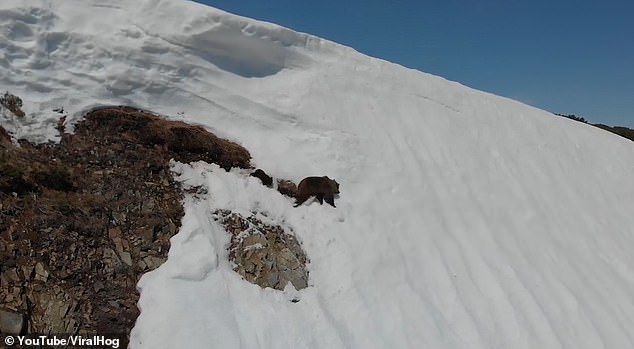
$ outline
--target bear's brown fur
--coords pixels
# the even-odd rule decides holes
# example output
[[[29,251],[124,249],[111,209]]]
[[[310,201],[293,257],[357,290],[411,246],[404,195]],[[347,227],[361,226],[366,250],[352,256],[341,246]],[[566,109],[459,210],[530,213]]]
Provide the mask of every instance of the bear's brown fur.
[[[334,195],[339,193],[339,183],[332,179],[326,176],[321,177],[305,177],[299,184],[297,190],[295,207],[299,206],[310,197],[315,196],[319,201],[322,205],[324,200],[333,207],[336,207],[334,203]]]
[[[294,198],[296,197],[297,189],[297,185],[291,181],[290,180],[278,179],[277,182],[277,190],[282,194],[286,196]]]
[[[273,178],[269,176],[261,169],[257,169],[249,176],[255,177],[260,179],[264,185],[268,187],[272,187],[273,179]]]

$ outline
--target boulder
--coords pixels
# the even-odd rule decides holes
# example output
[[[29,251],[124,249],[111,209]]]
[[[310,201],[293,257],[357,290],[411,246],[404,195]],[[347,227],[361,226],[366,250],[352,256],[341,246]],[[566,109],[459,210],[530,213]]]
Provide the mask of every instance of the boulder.
[[[246,280],[264,288],[268,287],[283,291],[289,281],[296,290],[308,287],[308,272],[306,268],[308,258],[294,235],[287,233],[285,229],[279,225],[266,224],[254,214],[246,218],[239,214],[224,210],[214,212],[214,219],[220,222],[231,235],[231,241],[229,249],[229,258],[234,266],[234,270]]]

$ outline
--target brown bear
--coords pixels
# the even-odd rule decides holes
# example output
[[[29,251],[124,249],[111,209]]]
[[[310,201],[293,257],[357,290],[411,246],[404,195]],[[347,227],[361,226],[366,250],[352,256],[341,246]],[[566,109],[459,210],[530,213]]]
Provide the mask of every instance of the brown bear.
[[[289,197],[296,198],[297,188],[296,184],[289,180],[279,179],[277,181],[277,190],[282,194]]]
[[[269,176],[261,169],[257,169],[252,173],[249,175],[260,179],[264,185],[268,187],[272,187],[273,179],[273,178]]]
[[[307,200],[310,196],[315,196],[319,201],[322,205],[324,200],[333,207],[336,207],[334,203],[334,195],[339,193],[339,183],[332,179],[326,176],[321,177],[305,177],[299,184],[297,190],[295,207],[297,207]]]

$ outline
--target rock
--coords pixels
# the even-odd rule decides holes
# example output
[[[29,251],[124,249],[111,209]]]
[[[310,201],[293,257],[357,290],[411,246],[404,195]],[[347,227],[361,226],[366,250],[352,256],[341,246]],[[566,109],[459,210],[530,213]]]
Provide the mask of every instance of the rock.
[[[24,327],[24,315],[20,313],[10,311],[0,310],[0,333],[8,335],[19,335],[22,331]]]
[[[169,221],[168,226],[168,231],[170,235],[174,235],[177,231],[177,228],[175,224],[171,221]]]
[[[145,245],[146,244],[151,244],[154,240],[154,231],[153,227],[144,226],[146,227],[139,228],[138,232],[139,236]]]
[[[270,271],[266,276],[266,282],[269,286],[274,288],[278,283],[280,278],[279,277],[278,273],[274,271]]]
[[[45,282],[47,281],[49,274],[41,262],[38,262],[35,266],[35,280],[39,280]]]
[[[4,284],[15,283],[20,281],[20,278],[15,267],[5,272],[0,275],[0,281]]]
[[[149,268],[148,267],[145,262],[144,262],[141,260],[139,260],[137,264],[137,266],[141,271],[145,271]]]
[[[32,318],[34,324],[33,332],[38,333],[66,333],[73,332],[75,322],[69,315],[69,311],[75,308],[77,303],[73,300],[67,292],[59,286],[41,289],[36,292],[32,292],[29,296],[32,301],[34,308]]]
[[[147,256],[142,259],[143,263],[147,266],[148,270],[153,270],[157,268],[164,263],[165,259],[163,258],[156,257],[152,256]]]
[[[122,236],[121,230],[116,227],[109,229],[108,233],[110,238],[113,242],[115,246],[115,249],[120,258],[126,265],[131,266],[133,265],[132,258],[130,252],[130,245],[128,240]]]
[[[102,260],[104,264],[104,271],[107,275],[115,271],[119,266],[121,262],[120,261],[117,255],[112,249],[108,248],[104,248]]]
[[[308,275],[299,270],[288,270],[280,273],[280,280],[286,280],[291,283],[296,290],[304,289],[308,287]]]
[[[246,237],[242,240],[246,251],[247,250],[254,248],[261,248],[266,246],[267,244],[267,240],[264,235],[256,234],[258,235],[250,235]]]
[[[97,281],[93,284],[93,288],[95,292],[96,293],[97,293],[105,288],[103,282],[99,281]]]
[[[227,211],[218,211],[213,214],[215,219],[220,221],[227,231],[231,233],[231,241],[229,249],[229,257],[234,266],[234,270],[246,280],[264,288],[269,287],[282,291],[289,283],[298,290],[308,286],[308,272],[306,268],[307,258],[294,236],[286,233],[281,226],[274,226],[266,224],[256,217],[256,213],[246,219],[238,214]]]
[[[126,251],[122,251],[124,252],[120,252],[119,255],[121,258],[121,259],[126,265],[131,266],[133,265],[132,258],[130,253]]]
[[[30,280],[32,277],[34,273],[34,267],[32,264],[28,264],[26,265],[22,265],[22,272],[25,280]]]

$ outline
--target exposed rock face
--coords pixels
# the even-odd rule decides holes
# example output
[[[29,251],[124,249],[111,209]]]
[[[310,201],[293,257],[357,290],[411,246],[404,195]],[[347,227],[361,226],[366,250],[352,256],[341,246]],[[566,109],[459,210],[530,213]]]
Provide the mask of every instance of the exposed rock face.
[[[151,113],[124,107],[117,107],[91,112],[76,126],[74,134],[63,134],[59,145],[21,143],[21,147],[15,147],[10,141],[0,143],[0,310],[0,324],[12,331],[27,333],[106,333],[122,337],[121,347],[127,347],[127,337],[138,315],[136,283],[142,274],[158,267],[166,260],[170,239],[178,230],[183,213],[181,187],[172,179],[168,161],[173,158],[183,161],[216,161],[222,167],[249,166],[249,153],[238,145],[218,138],[199,127],[163,120]],[[0,141],[5,131],[0,126]],[[24,321],[17,331],[20,317]]]
[[[308,260],[298,241],[293,235],[286,233],[282,227],[265,224],[255,215],[245,218],[239,214],[224,210],[214,212],[214,219],[220,222],[231,235],[231,244],[229,248],[229,260],[234,263],[234,270],[246,280],[264,288],[269,287],[280,290],[284,289],[289,281],[298,290],[308,287],[308,273],[306,266]]]

